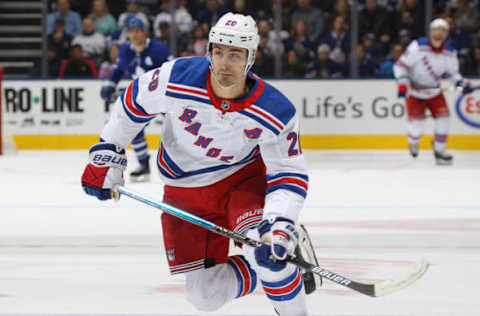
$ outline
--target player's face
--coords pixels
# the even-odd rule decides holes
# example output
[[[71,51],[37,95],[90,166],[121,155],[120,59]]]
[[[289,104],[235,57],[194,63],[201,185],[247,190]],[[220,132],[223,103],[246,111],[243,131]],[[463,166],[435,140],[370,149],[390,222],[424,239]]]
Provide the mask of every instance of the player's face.
[[[217,44],[213,44],[212,53],[212,60],[213,70],[217,79],[222,86],[229,86],[239,81],[244,76],[243,72],[247,63],[247,49]]]
[[[445,40],[446,36],[447,36],[447,32],[444,28],[438,27],[437,28],[433,28],[431,31],[431,36],[434,40],[438,41],[442,41]]]
[[[142,29],[138,28],[134,28],[129,30],[128,31],[128,36],[131,43],[136,44],[138,45],[143,43],[144,42],[146,38],[146,34],[145,33]]]

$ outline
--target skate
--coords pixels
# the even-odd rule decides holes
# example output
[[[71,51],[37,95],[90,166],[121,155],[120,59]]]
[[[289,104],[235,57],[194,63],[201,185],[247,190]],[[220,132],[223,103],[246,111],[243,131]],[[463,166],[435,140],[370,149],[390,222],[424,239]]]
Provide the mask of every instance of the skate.
[[[313,245],[312,244],[309,236],[304,226],[305,225],[300,225],[298,232],[299,234],[298,244],[295,250],[295,255],[300,258],[308,262],[318,266],[318,262]],[[304,284],[306,295],[310,294],[316,290],[316,288],[322,286],[322,279],[319,275],[309,272],[302,271],[302,276]]]
[[[418,155],[418,143],[412,144],[414,143],[410,143],[409,145],[409,149],[410,155],[414,158],[416,158]]]
[[[130,173],[130,180],[133,182],[148,182],[150,179],[150,170],[148,162],[147,164],[142,164],[136,169]]]
[[[438,152],[434,150],[434,154],[435,160],[437,165],[452,165],[453,163],[453,157],[451,154],[444,152]]]

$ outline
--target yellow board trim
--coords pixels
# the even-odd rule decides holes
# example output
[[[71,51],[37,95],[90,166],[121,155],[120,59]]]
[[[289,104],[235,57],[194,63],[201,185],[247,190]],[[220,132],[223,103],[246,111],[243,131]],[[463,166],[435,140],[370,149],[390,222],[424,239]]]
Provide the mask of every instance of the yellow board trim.
[[[301,143],[303,149],[406,149],[408,141],[406,135],[301,135]],[[87,149],[91,146],[99,141],[99,135],[15,135],[14,139],[18,149],[57,150]],[[449,135],[447,148],[462,150],[480,150],[480,135]],[[147,139],[150,149],[157,149],[161,138],[160,135],[147,135]],[[420,149],[430,149],[431,145],[432,135],[427,135],[420,140]]]

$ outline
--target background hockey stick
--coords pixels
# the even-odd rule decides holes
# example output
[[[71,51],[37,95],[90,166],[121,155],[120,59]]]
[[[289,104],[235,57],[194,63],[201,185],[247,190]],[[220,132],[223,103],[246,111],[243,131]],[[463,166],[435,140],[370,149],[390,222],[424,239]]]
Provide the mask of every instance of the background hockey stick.
[[[333,282],[349,288],[363,294],[373,297],[382,296],[396,291],[408,286],[421,277],[426,271],[428,267],[428,263],[423,260],[418,262],[403,274],[389,280],[373,284],[368,284],[357,282],[323,268],[309,263],[298,257],[288,256],[286,260],[306,270],[314,273]],[[148,197],[122,186],[116,186],[112,191],[112,195],[117,201],[121,195],[125,195],[131,198],[161,210],[171,215],[191,223],[199,226],[240,243],[255,247],[261,246],[262,243],[232,231],[201,218],[186,211]]]

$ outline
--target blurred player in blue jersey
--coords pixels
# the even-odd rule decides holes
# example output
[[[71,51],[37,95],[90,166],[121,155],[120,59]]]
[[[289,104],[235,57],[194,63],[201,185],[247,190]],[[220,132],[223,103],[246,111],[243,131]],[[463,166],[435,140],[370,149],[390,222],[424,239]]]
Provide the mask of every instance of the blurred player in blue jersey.
[[[126,72],[130,75],[131,79],[135,79],[144,73],[152,69],[159,67],[165,62],[171,58],[170,51],[166,45],[158,41],[148,38],[145,24],[138,18],[133,17],[129,19],[126,26],[130,43],[123,44],[120,48],[119,55],[115,67],[109,79],[101,90],[101,97],[106,101],[114,101],[114,92],[118,83]],[[131,180],[137,182],[148,181],[150,173],[148,147],[143,128],[132,141],[132,146],[135,152],[140,166],[130,174]]]

